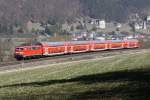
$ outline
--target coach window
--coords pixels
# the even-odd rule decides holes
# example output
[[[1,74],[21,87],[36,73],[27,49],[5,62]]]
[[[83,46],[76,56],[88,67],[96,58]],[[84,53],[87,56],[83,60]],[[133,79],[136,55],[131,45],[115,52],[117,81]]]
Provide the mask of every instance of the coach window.
[[[40,51],[40,47],[36,47],[38,51],[39,49]]]
[[[32,50],[39,50],[39,47],[32,47]]]

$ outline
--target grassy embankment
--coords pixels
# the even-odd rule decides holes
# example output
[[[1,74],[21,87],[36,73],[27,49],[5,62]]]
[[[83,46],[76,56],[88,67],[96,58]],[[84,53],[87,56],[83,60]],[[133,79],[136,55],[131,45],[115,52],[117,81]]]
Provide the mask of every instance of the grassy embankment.
[[[4,74],[0,74],[0,99],[4,100],[7,99],[21,100],[22,99],[26,100],[27,99],[36,100],[38,99],[43,100],[48,99],[46,100],[53,99],[71,99],[96,98],[100,99],[101,98],[111,100],[150,100],[150,61],[150,52],[146,53],[138,54],[122,56],[118,56],[111,58],[100,60],[85,62],[83,62],[76,64],[53,66],[45,68],[41,68],[33,70],[24,71],[8,73]]]

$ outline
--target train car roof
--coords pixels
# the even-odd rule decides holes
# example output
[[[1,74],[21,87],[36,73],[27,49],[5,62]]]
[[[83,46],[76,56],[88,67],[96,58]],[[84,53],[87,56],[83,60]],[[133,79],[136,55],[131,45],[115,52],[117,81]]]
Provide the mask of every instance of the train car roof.
[[[129,40],[124,40],[127,41],[139,41],[136,39],[127,39]]]
[[[59,46],[67,44],[72,44],[76,45],[79,44],[83,44],[96,43],[101,43],[112,42],[116,43],[114,42],[118,43],[116,42],[120,42],[123,40],[112,40],[106,41],[108,40],[104,41],[106,40],[94,40],[90,41],[69,41],[55,42],[41,42],[41,45],[46,46],[44,45],[49,46]]]
[[[91,42],[89,41],[71,41],[68,43],[73,44],[87,44]]]
[[[61,46],[67,44],[69,42],[41,42],[41,45],[54,46]]]
[[[24,45],[16,46],[18,47],[23,47],[36,46],[42,45],[43,46],[63,46],[67,44],[75,44],[73,45],[82,44],[96,43],[105,43],[109,42],[116,43],[126,41],[130,41],[128,42],[133,41],[134,42],[135,41],[139,41],[135,39],[131,39],[133,40],[98,40],[84,41],[69,41],[55,42],[38,42],[33,44],[27,45],[28,44]]]

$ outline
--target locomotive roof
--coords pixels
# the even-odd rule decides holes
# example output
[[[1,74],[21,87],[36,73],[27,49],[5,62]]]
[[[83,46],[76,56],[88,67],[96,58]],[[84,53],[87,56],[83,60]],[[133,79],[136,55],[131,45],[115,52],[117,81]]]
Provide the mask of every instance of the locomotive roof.
[[[39,47],[39,45],[30,45],[28,46],[16,46],[16,48],[26,48],[35,47]]]

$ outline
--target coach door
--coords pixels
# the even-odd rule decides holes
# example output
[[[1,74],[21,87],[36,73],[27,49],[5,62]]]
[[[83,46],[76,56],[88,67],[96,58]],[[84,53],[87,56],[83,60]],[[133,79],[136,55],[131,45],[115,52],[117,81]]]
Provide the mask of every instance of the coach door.
[[[45,51],[44,55],[49,55],[49,51],[48,48],[44,48],[46,49],[43,51]]]

